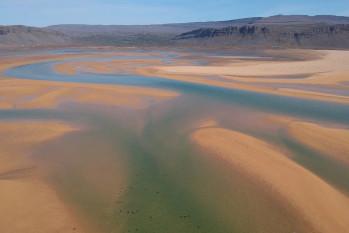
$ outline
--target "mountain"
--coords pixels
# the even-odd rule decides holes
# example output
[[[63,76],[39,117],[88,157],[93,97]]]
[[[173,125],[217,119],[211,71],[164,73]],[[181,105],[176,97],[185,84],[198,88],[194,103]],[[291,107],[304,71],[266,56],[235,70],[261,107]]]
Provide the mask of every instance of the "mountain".
[[[318,24],[314,25],[286,25],[282,26],[278,25],[254,25],[232,26],[219,29],[209,28],[205,28],[196,30],[181,34],[175,38],[180,44],[195,44],[201,46],[205,45],[206,46],[243,46],[266,47],[304,48],[349,48],[349,24],[339,24],[333,25]]]
[[[342,16],[326,15],[317,15],[313,16],[303,15],[274,15],[276,16],[265,17],[255,21],[254,24],[265,24],[263,25],[269,24],[267,25],[274,24],[272,25],[279,24],[287,25],[298,24],[323,24],[321,23],[328,24],[349,24],[349,17]]]
[[[38,28],[22,26],[0,26],[0,46],[35,46],[64,45],[87,45],[144,46],[208,46],[212,47],[227,46],[284,47],[311,48],[349,48],[349,17],[326,15],[309,16],[305,15],[277,15],[269,17],[256,17],[225,21],[202,22],[167,24],[149,25],[55,25],[43,28]]]
[[[230,26],[221,28],[202,28],[183,33],[174,38],[182,44],[190,44],[210,46],[243,46],[266,47],[323,48],[349,48],[349,17],[333,16],[322,15],[316,16],[294,15],[286,16],[279,15],[270,17],[261,18],[251,23],[245,24],[231,24]]]
[[[65,34],[55,31],[44,29],[32,27],[22,26],[0,26],[0,47],[24,47],[41,46],[58,45],[62,45],[67,44],[71,42],[71,38]]]
[[[253,22],[261,18],[249,18],[247,19],[224,21],[202,22],[167,24],[151,25],[73,25],[55,25],[47,27],[46,29],[54,30],[71,36],[75,42],[79,43],[90,44],[96,43],[106,45],[156,45],[169,44],[173,38],[182,33],[204,27],[215,28],[220,28],[229,26],[235,23],[241,23],[241,24]]]

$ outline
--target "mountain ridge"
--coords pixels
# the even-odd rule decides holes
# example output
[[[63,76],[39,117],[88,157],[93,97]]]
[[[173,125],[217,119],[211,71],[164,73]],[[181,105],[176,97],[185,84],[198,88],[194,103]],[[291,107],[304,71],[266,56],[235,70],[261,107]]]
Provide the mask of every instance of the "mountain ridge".
[[[276,15],[268,17],[254,17],[221,21],[158,24],[146,25],[100,25],[68,24],[54,25],[40,28],[14,25],[16,26],[0,26],[0,46],[27,46],[72,45],[110,45],[121,46],[125,45],[130,46],[160,46],[164,45],[169,46],[193,46],[197,45],[214,46],[240,46],[291,47],[310,48],[314,47],[325,48],[349,48],[349,33],[346,25],[349,25],[349,17],[344,16],[324,15],[317,15],[313,16],[303,15]],[[326,38],[326,35],[332,36]]]

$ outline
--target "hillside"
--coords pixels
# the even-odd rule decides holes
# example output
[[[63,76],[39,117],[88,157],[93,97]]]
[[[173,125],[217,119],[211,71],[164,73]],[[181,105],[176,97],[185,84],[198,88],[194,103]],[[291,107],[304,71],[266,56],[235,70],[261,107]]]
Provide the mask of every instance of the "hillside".
[[[22,26],[0,26],[0,46],[25,46],[70,45],[104,45],[127,46],[211,46],[215,47],[224,46],[242,46],[275,47],[320,48],[349,48],[349,17],[325,15],[312,16],[302,15],[277,15],[269,17],[257,17],[225,21],[201,22],[169,24],[147,25],[55,25],[43,28],[38,28]]]
[[[150,25],[73,25],[55,25],[47,27],[46,29],[54,30],[71,36],[76,43],[91,44],[116,45],[167,45],[173,43],[172,39],[182,33],[204,27],[217,28],[226,27],[236,23],[244,24],[245,23],[250,23],[261,18],[250,18],[245,19],[226,21],[203,22],[168,24]]]
[[[349,48],[349,24],[306,24],[276,25],[250,24],[252,25],[235,26],[231,26],[218,29],[212,28],[204,28],[184,33],[176,37],[176,39],[179,43],[186,44],[191,44],[211,46],[215,46],[219,45],[224,46],[246,46],[269,47],[304,48]]]
[[[26,47],[39,46],[58,45],[62,45],[67,44],[71,42],[71,38],[70,37],[59,32],[50,30],[32,27],[22,26],[0,26],[0,47]]]
[[[174,38],[181,44],[207,46],[248,46],[267,47],[324,48],[349,48],[349,17],[325,15],[312,16],[300,15],[292,15],[286,16],[282,15],[270,16],[272,17],[260,18],[247,24],[233,23],[229,26],[221,28],[206,27],[183,33]]]

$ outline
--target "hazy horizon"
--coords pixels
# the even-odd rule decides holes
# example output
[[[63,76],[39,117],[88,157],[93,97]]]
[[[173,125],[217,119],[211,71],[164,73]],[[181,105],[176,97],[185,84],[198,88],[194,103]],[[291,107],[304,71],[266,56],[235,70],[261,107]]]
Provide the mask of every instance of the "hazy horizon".
[[[349,16],[349,5],[346,0],[337,0],[320,4],[316,1],[312,0],[306,2],[298,0],[294,1],[281,1],[272,0],[262,1],[254,0],[246,2],[239,1],[219,0],[214,2],[206,0],[201,1],[199,4],[193,1],[175,0],[170,0],[166,1],[162,0],[137,0],[129,1],[121,0],[116,2],[111,0],[79,0],[72,2],[68,0],[62,0],[58,2],[43,0],[28,0],[24,2],[20,0],[2,0],[0,3],[0,25],[13,25],[44,26],[63,24],[83,24],[106,25],[140,25],[193,22],[216,21],[230,20],[242,18],[255,17],[263,17],[282,14],[285,15],[328,15]]]

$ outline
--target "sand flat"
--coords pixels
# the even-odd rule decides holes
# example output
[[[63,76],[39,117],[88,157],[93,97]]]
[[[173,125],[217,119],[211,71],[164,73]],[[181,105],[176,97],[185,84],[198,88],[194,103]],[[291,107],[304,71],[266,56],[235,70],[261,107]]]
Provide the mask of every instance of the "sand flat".
[[[290,136],[294,138],[298,141],[314,149],[319,151],[328,156],[336,159],[349,165],[349,130],[340,128],[328,127],[317,124],[312,123],[295,121],[289,124],[288,128],[288,132]]]
[[[260,140],[241,133],[219,128],[219,123],[214,118],[198,116],[199,121],[194,126],[196,131],[191,138],[207,151],[228,162],[233,168],[255,180],[257,184],[265,185],[266,189],[270,188],[271,197],[276,197],[275,202],[282,200],[303,219],[319,232],[346,232],[349,227],[349,198],[320,178],[293,161],[277,148]],[[28,121],[0,123],[0,135],[7,135],[6,139],[0,143],[0,189],[6,190],[0,194],[0,202],[5,200],[4,207],[10,216],[0,220],[0,225],[7,231],[26,232],[60,232],[81,231],[82,227],[74,214],[87,219],[75,209],[74,200],[65,197],[60,186],[53,188],[42,180],[38,168],[29,155],[36,146],[59,137],[76,129],[61,122],[45,121],[41,123]],[[43,109],[56,108],[66,103],[77,103],[110,106],[124,106],[134,108],[145,108],[155,102],[175,98],[179,93],[160,89],[114,85],[41,81],[2,78],[0,82],[0,109]],[[88,136],[83,140],[77,140],[86,135],[83,133],[64,138],[56,148],[57,153],[51,163],[61,163],[63,168],[73,162],[82,167],[80,172],[84,178],[90,182],[91,189],[79,189],[89,195],[92,189],[104,199],[113,201],[123,194],[114,186],[123,186],[126,182],[123,178],[127,172],[123,170],[124,164],[113,159],[103,158],[101,163],[94,162],[95,155],[116,155],[116,150],[111,134],[106,138]],[[227,76],[225,81],[207,78],[204,73],[185,74],[178,73],[172,74],[157,70],[157,62],[147,64],[142,59],[134,63],[127,64],[129,61],[74,63],[63,61],[60,72],[73,75],[80,70],[97,73],[122,72],[140,73],[145,72],[149,75],[156,76],[231,88],[245,89],[259,92],[335,101],[347,103],[344,97],[330,94],[325,95],[315,92],[295,92],[289,89],[279,89],[254,86],[254,80],[261,79],[267,83],[272,81],[264,77],[244,78],[252,81],[241,81],[244,77]],[[291,118],[278,121],[281,127],[261,122],[254,123],[261,118],[254,115],[250,118],[243,112],[240,117],[235,114],[232,120],[236,125],[240,125],[242,130],[252,127],[263,133],[270,127],[275,131],[286,128],[296,139],[309,146],[321,151],[332,148],[315,147],[328,137],[333,137],[333,153],[347,153],[346,141],[342,139],[347,137],[347,133],[339,132],[335,129],[325,128],[303,122],[296,125]],[[263,74],[265,67],[278,66],[274,72],[278,75],[283,75],[285,64],[292,62],[260,61],[241,61],[237,63],[219,63],[208,65],[212,67],[231,66],[242,70],[254,67]],[[299,72],[307,70],[312,72],[321,67],[317,62],[327,58],[324,54],[316,60],[292,61],[294,69],[303,64]],[[333,66],[335,70],[324,73],[330,77],[335,73],[340,77],[335,82],[346,80],[346,69]],[[72,156],[77,142],[81,143],[77,148],[84,148],[84,144],[92,146],[82,154],[85,165],[78,155],[73,161]],[[309,78],[301,78],[299,82],[321,82],[317,74]],[[11,226],[11,219],[21,219],[25,219],[16,226]],[[6,67],[11,67],[21,63],[10,60]],[[43,227],[38,230],[40,216],[46,216],[42,221]],[[107,202],[107,207],[102,206],[102,212],[113,205]],[[299,70],[286,70],[287,73],[297,72]],[[338,156],[337,160],[346,161],[346,159]],[[33,62],[29,58],[20,62]],[[180,62],[176,62],[173,67],[178,67]],[[23,206],[23,210],[12,207]],[[108,169],[118,171],[112,174]],[[69,143],[74,136],[76,141]],[[142,68],[143,62],[148,67]],[[99,139],[109,143],[98,142]],[[292,80],[286,78],[286,83]],[[64,197],[64,202],[59,199]],[[73,168],[71,174],[75,174]],[[16,191],[16,195],[10,194]],[[72,177],[67,175],[68,180]],[[70,208],[74,209],[72,214]],[[200,69],[201,65],[195,68]]]
[[[40,181],[29,180],[24,180],[20,181],[16,180],[0,180],[0,191],[1,209],[0,228],[1,232],[32,233],[43,233],[52,232],[57,233],[80,232],[84,232],[80,227],[77,221],[72,216],[69,210],[60,200],[52,189]]]
[[[342,88],[342,83],[348,81],[349,73],[349,69],[346,62],[349,58],[349,51],[306,51],[298,50],[292,52],[294,53],[307,58],[301,61],[241,61],[236,63],[223,62],[218,64],[200,65],[193,66],[189,65],[181,66],[177,65],[157,66],[146,68],[140,71],[142,74],[161,76],[168,78],[229,88],[248,90],[258,92],[280,95],[314,99],[344,103],[349,103],[348,97],[333,93],[330,94],[319,91],[290,91],[286,84],[300,85],[321,85],[325,88],[328,86]],[[285,88],[276,88],[271,84],[282,84]],[[224,78],[224,80],[211,80],[212,76]],[[295,76],[305,76],[301,78],[292,78]],[[308,53],[309,56],[304,56]]]
[[[211,128],[207,129],[200,129],[193,133],[192,137],[193,141],[202,147],[230,163],[233,167],[270,186],[271,191],[278,193],[281,197],[299,212],[317,231],[325,233],[340,232],[348,232],[349,226],[349,198],[332,187],[321,179],[288,158],[272,146],[256,138],[237,132],[219,128]]]
[[[158,69],[169,73],[193,75],[215,75],[248,76],[280,76],[294,74],[315,73],[335,71],[349,71],[346,61],[349,56],[349,52],[345,51],[323,51],[327,54],[321,59],[301,61],[261,61],[256,63],[255,61],[250,64],[249,61],[245,63],[227,65],[223,67],[221,66],[184,66],[162,67],[157,67]]]
[[[35,146],[61,136],[66,133],[76,130],[77,129],[61,122],[47,121],[7,121],[5,122],[0,122],[0,136],[2,139],[0,142],[0,204],[1,208],[0,227],[1,232],[31,233],[62,232],[84,232],[80,227],[79,222],[71,212],[67,206],[62,202],[53,189],[49,186],[40,178],[39,171],[35,164],[31,159],[30,154]]]
[[[0,108],[6,109],[19,108],[25,109],[44,108],[54,108],[65,102],[70,102],[102,105],[121,106],[137,108],[144,108],[155,102],[161,101],[177,97],[179,94],[175,92],[151,88],[136,87],[88,84],[67,83],[59,82],[42,81],[13,79],[2,79],[0,82],[0,93],[2,97],[0,100]]]
[[[282,129],[287,135],[287,136],[308,147],[319,152],[323,155],[328,156],[329,158],[337,160],[348,165],[349,165],[349,129],[341,127],[340,125],[331,125],[325,124],[318,122],[315,123],[304,120],[286,116],[268,115],[264,120],[264,124],[268,125],[272,124],[278,128],[278,130]]]
[[[136,59],[134,60],[122,60],[100,61],[79,61],[67,62],[61,63],[54,65],[55,72],[67,75],[74,75],[79,71],[83,72],[98,73],[106,74],[119,73],[117,74],[124,73],[130,73],[140,66],[158,65],[162,64],[161,60],[153,59]]]
[[[109,85],[93,84],[71,83],[30,80],[1,77],[0,75],[0,108],[6,109],[21,108],[54,108],[65,102],[76,102],[88,104],[96,104],[116,106],[122,106],[138,108],[144,108],[155,102],[177,97],[179,94],[175,92],[151,88]],[[0,66],[0,72],[13,67],[25,64],[50,60],[64,59],[68,56],[57,56],[36,56],[22,57],[18,59],[10,58],[2,58],[3,63]],[[81,56],[72,56],[76,58]]]

